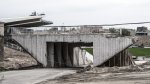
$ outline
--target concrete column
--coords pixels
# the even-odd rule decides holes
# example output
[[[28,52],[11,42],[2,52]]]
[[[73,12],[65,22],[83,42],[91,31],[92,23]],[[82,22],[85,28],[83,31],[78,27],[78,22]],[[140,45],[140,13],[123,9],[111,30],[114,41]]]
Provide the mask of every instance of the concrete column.
[[[69,55],[68,51],[69,53],[68,43],[65,43],[65,50],[64,48],[65,52],[66,62],[66,64],[68,67],[72,67],[71,60],[69,56]]]
[[[3,61],[4,55],[4,23],[0,22],[0,61]]]
[[[68,46],[69,50],[68,48],[69,52],[67,53],[69,53],[69,57],[71,62],[71,66],[73,66],[73,45],[70,45]]]
[[[61,43],[57,43],[56,46],[56,50],[55,48],[56,52],[56,56],[58,57],[58,64],[60,68],[62,64],[62,50]]]
[[[122,62],[121,66],[124,66],[124,49],[121,53],[121,62],[122,60],[121,64]]]
[[[73,50],[73,55],[74,53],[73,58],[73,66],[75,67],[79,66],[79,47],[74,47]]]
[[[114,66],[116,66],[116,61],[115,63],[116,58],[116,54],[113,59],[114,61]]]
[[[116,61],[116,66],[119,66],[120,64],[120,54],[119,52],[116,56],[116,60],[115,63]]]
[[[120,54],[119,59],[119,66],[123,65],[122,64],[121,58],[122,54],[122,52],[120,52],[119,56]]]
[[[48,53],[47,58],[47,67],[54,67],[54,43],[48,43],[47,48],[47,55]]]
[[[128,62],[127,50],[126,48],[125,53],[125,65],[128,66],[129,65]]]

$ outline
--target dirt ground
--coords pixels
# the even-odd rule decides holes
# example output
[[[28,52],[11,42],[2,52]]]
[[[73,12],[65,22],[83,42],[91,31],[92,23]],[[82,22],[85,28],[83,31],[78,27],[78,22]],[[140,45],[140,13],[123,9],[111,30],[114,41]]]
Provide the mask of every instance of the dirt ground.
[[[37,61],[30,56],[29,54],[25,53],[12,49],[5,47],[4,48],[4,61],[2,62],[0,62],[0,70],[1,68],[6,70],[13,69],[19,69],[20,68],[33,66],[37,65]]]
[[[78,73],[67,75],[57,78],[49,80],[44,81],[37,84],[150,84],[150,66],[148,63],[147,65],[135,66],[118,67],[113,67],[109,68],[111,67],[97,68],[97,67],[89,71],[84,72],[82,73]]]

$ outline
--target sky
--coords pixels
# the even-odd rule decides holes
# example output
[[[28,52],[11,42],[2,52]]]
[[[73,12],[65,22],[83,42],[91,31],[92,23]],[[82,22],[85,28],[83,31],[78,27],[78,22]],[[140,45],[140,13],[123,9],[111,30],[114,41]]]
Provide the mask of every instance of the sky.
[[[8,18],[24,17],[29,15],[33,12],[35,11],[38,13],[45,13],[44,19],[49,20],[54,22],[53,26],[54,25],[96,25],[107,24],[122,23],[139,22],[143,22],[150,21],[150,0],[1,0],[0,5],[0,20],[2,20]],[[150,28],[150,24],[145,24],[143,25],[130,25],[127,27],[143,26],[149,26]],[[125,27],[127,26],[118,26],[121,27]]]

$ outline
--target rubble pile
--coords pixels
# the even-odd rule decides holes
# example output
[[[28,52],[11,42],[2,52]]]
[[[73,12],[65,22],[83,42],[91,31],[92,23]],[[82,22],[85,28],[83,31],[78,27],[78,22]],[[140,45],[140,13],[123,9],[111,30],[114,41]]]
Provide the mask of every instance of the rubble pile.
[[[77,73],[115,73],[119,72],[117,73],[124,72],[141,72],[146,70],[150,70],[150,61],[148,62],[147,62],[141,65],[133,65],[129,66],[117,67],[118,66],[110,67],[93,67],[92,65],[88,65],[88,66],[82,69],[78,70],[77,69]]]
[[[138,41],[133,45],[137,46],[141,46],[141,45],[145,46],[150,47],[150,36],[138,36]]]
[[[138,65],[143,68],[145,69],[143,70],[150,70],[150,61],[149,61],[145,63],[143,63],[142,65]]]

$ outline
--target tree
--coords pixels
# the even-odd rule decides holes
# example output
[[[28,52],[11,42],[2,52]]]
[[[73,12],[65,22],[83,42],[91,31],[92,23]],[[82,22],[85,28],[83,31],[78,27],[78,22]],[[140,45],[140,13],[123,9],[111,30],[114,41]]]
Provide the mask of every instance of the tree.
[[[126,29],[122,29],[122,36],[130,36],[130,31],[129,31]]]
[[[109,32],[112,33],[117,33],[117,32],[115,28],[109,28]]]

